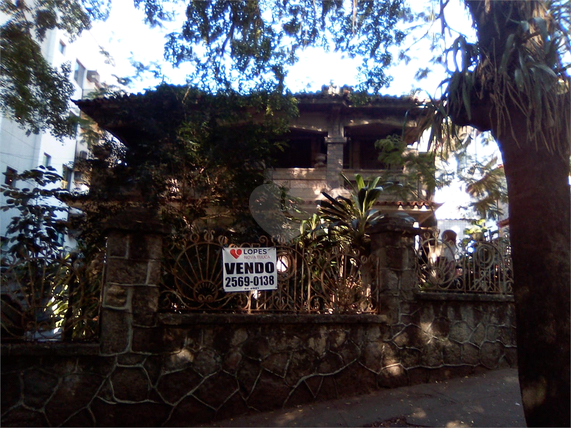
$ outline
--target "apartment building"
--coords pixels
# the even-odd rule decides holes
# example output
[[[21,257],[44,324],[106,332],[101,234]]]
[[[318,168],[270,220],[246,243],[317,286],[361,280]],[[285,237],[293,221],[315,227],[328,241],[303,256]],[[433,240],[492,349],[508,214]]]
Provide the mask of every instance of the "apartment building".
[[[41,165],[53,167],[64,178],[59,185],[69,190],[81,191],[87,189],[80,172],[74,170],[74,161],[78,158],[87,157],[88,151],[86,144],[82,142],[79,128],[74,137],[58,140],[48,132],[29,134],[14,121],[4,116],[0,116],[0,170],[2,183],[23,188],[24,183],[14,182],[14,174],[33,169]],[[65,32],[57,29],[48,31],[41,45],[43,55],[52,66],[58,67],[67,62],[72,66],[70,79],[74,86],[73,99],[81,99],[88,93],[100,86],[97,70],[98,62],[101,62],[98,44],[89,32],[85,32],[80,38],[71,41]],[[14,211],[0,212],[0,234],[3,246],[6,242],[6,229],[12,217],[18,214]],[[80,116],[80,110],[70,102],[70,114]],[[0,205],[4,206],[6,202],[4,196],[0,194]]]

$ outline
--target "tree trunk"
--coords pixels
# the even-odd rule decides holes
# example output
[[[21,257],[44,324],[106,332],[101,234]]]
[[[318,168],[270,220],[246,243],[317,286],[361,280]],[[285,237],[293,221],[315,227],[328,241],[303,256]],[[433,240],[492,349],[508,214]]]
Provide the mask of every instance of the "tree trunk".
[[[518,371],[527,426],[570,426],[570,295],[570,190],[568,184],[568,161],[562,154],[522,147],[521,141],[525,141],[525,127],[521,127],[517,135],[520,146],[509,135],[498,139],[502,153],[508,186],[509,206],[509,220],[514,276],[514,287],[517,329]]]
[[[477,27],[480,52],[479,65],[474,75],[481,77],[480,98],[474,96],[471,101],[472,115],[468,120],[465,116],[454,122],[463,125],[470,124],[482,130],[491,130],[501,149],[508,187],[510,238],[511,238],[517,330],[518,368],[525,416],[528,426],[570,426],[570,290],[571,270],[570,261],[571,209],[569,179],[569,136],[566,124],[553,129],[553,120],[565,124],[569,117],[569,101],[564,102],[558,117],[544,117],[542,130],[561,129],[548,143],[552,148],[539,147],[528,131],[529,121],[510,97],[494,97],[492,81],[498,77],[491,70],[497,70],[507,38],[516,31],[518,21],[527,21],[544,13],[542,2],[530,1],[487,1],[465,0]],[[522,105],[532,105],[531,114],[544,106],[533,104],[531,96]],[[541,45],[534,59],[541,60]],[[519,65],[514,61],[511,66],[510,74]],[[502,105],[494,105],[500,98]],[[569,98],[569,93],[559,95]]]

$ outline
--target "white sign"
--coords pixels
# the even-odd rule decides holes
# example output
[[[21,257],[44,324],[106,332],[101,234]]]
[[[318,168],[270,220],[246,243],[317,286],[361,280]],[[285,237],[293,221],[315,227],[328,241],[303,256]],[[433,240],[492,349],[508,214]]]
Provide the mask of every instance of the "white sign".
[[[225,292],[235,292],[257,290],[277,290],[276,249],[272,247],[266,248],[223,248],[223,286]]]

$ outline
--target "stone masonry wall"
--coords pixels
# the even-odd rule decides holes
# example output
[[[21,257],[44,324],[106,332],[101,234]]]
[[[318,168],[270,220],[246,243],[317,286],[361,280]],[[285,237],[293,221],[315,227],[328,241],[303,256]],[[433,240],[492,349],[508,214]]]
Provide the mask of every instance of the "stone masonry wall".
[[[401,363],[405,368],[416,367],[443,367],[480,366],[490,369],[517,365],[515,327],[515,311],[512,295],[480,295],[459,293],[425,292],[418,291],[414,246],[414,235],[400,224],[389,219],[382,227],[382,233],[372,234],[372,247],[379,264],[380,287],[379,314],[384,317],[394,333],[393,340],[400,350]]]
[[[448,307],[429,302],[438,317],[426,323],[412,319],[407,323],[391,326],[376,316],[214,315],[163,315],[155,328],[133,334],[130,350],[105,357],[81,345],[70,345],[57,353],[50,345],[39,351],[34,344],[5,346],[2,359],[2,426],[187,426],[253,411],[263,411],[310,402],[366,393],[377,389],[438,380],[471,373],[480,368],[498,368],[513,365],[513,338],[500,320],[494,325],[491,318],[482,316],[474,326],[462,320],[456,306]],[[488,349],[489,344],[498,344],[496,351]],[[485,309],[479,304],[474,313]]]
[[[301,315],[157,314],[158,285],[157,268],[161,255],[160,230],[151,222],[140,218],[134,227],[116,227],[109,233],[106,275],[101,316],[100,344],[2,344],[2,426],[187,426],[240,414],[365,393],[377,389],[431,381],[468,374],[478,370],[515,366],[515,332],[513,303],[509,297],[482,297],[420,293],[416,292],[411,233],[389,223],[382,232],[374,235],[373,250],[379,261],[380,313],[376,315]]]

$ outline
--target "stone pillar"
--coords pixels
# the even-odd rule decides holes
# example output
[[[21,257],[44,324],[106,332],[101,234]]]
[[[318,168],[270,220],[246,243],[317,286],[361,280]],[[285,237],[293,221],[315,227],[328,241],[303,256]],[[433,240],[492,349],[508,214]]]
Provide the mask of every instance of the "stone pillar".
[[[132,351],[133,331],[136,327],[149,328],[154,326],[158,305],[162,250],[162,239],[165,229],[153,213],[143,209],[136,209],[121,213],[106,223],[107,239],[106,266],[103,285],[100,327],[101,331],[100,345],[102,354],[107,355],[127,353]]]
[[[340,175],[343,168],[343,157],[344,145],[347,141],[346,137],[339,136],[335,137],[326,137],[325,142],[327,145],[327,156],[326,179],[328,188],[331,189],[340,187],[341,183]]]
[[[377,265],[377,275],[378,299],[377,306],[380,314],[384,315],[388,324],[392,325],[400,323],[401,303],[414,300],[414,292],[416,285],[416,265],[414,247],[414,236],[421,231],[413,226],[415,220],[411,217],[404,213],[393,213],[387,215],[370,230],[371,242],[371,256]]]

